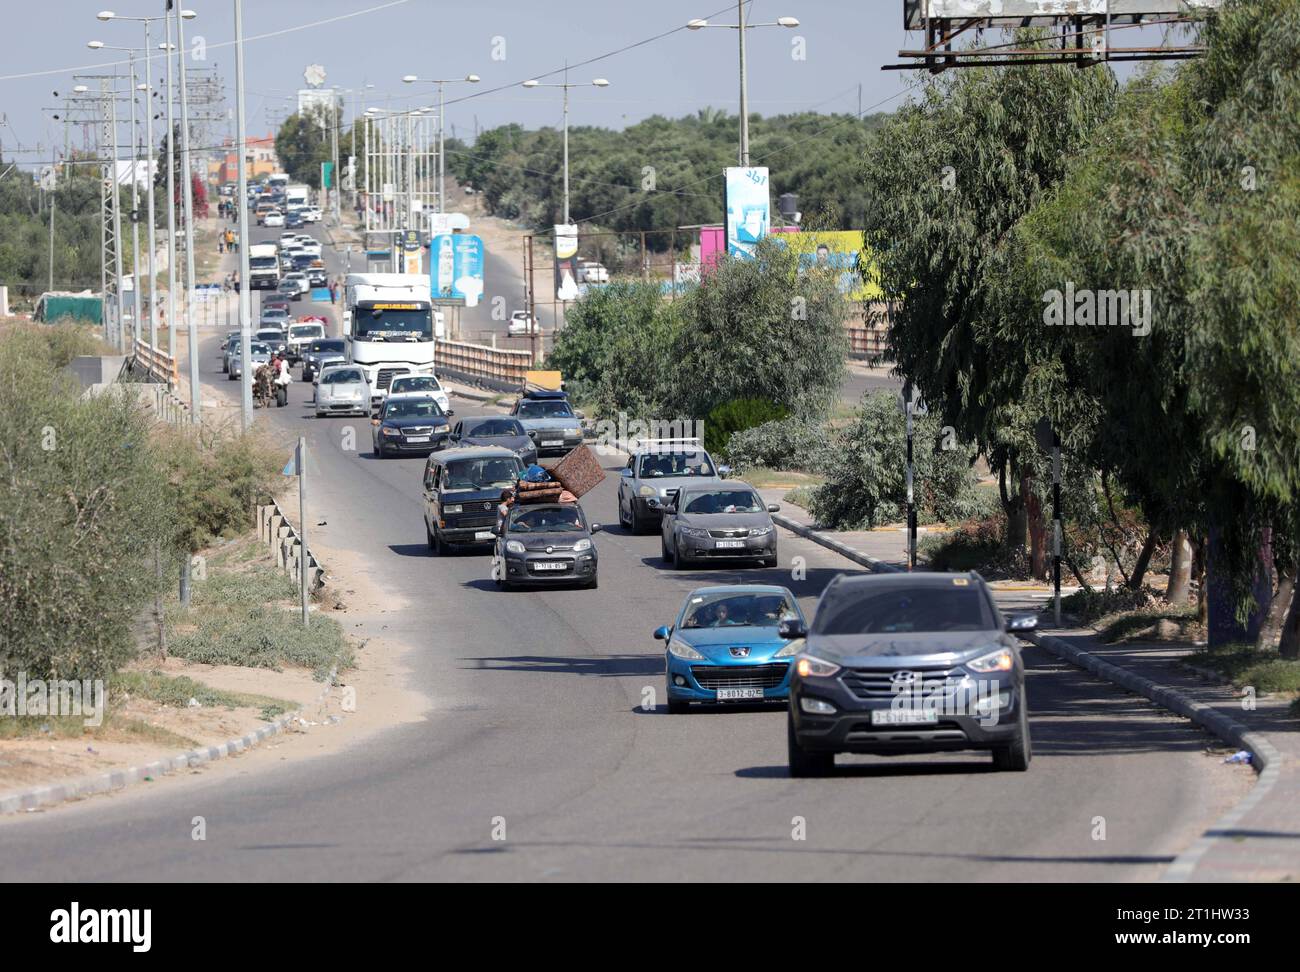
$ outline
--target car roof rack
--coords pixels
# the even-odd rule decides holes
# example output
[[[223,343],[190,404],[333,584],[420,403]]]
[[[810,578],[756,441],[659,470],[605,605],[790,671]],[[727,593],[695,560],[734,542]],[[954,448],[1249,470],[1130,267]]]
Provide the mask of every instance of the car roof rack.
[[[522,397],[534,399],[567,400],[569,394],[562,390],[535,388],[530,388],[523,389]]]

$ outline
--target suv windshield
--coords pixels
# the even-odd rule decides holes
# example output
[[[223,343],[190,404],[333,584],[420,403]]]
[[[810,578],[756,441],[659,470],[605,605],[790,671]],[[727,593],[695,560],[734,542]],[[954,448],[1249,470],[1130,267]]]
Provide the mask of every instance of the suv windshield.
[[[572,409],[566,401],[520,401],[517,411],[518,418],[545,418],[574,417]]]
[[[785,595],[774,593],[747,593],[725,592],[713,594],[693,596],[685,611],[681,627],[686,628],[709,628],[740,625],[775,627],[781,620],[798,618],[798,613],[791,599]]]
[[[419,417],[435,417],[442,416],[443,412],[436,402],[431,399],[419,400],[389,401],[385,407],[384,418],[389,419]]]
[[[745,513],[763,512],[765,508],[757,494],[748,490],[731,489],[691,494],[686,500],[683,512],[687,514]]]
[[[997,629],[984,592],[974,583],[967,581],[965,586],[941,586],[932,584],[903,587],[891,584],[874,590],[852,587],[822,605],[816,616],[813,630],[815,634],[840,635],[976,631]]]
[[[510,532],[584,532],[585,528],[580,514],[575,507],[560,508],[553,507],[537,509],[517,509],[512,515],[509,528]]]
[[[707,454],[702,452],[677,452],[675,453],[653,454],[644,455],[640,461],[639,472],[640,478],[656,478],[676,476],[710,476],[714,474],[712,463]]]
[[[490,458],[458,460],[447,464],[445,485],[446,489],[471,489],[495,486],[507,487],[512,485],[521,467],[518,459],[511,457],[494,457]]]
[[[470,437],[521,436],[525,434],[522,428],[516,420],[507,418],[494,419],[484,421],[465,426],[463,434]]]
[[[314,341],[309,348],[313,352],[337,352],[342,353],[345,349],[345,341],[336,339]]]

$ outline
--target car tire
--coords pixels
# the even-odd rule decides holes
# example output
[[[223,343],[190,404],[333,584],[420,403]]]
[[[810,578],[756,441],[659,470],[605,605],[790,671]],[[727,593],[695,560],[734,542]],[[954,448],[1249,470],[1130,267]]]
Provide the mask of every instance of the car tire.
[[[624,517],[623,506],[621,495],[618,499],[618,519],[620,527],[629,530],[629,533],[633,531],[634,520],[630,520]]]
[[[665,565],[670,565],[673,563],[673,558],[666,543],[661,534],[661,558]]]
[[[228,381],[236,380],[237,376],[232,372],[227,369],[227,375]]]
[[[759,562],[763,568],[775,568],[778,564],[778,558],[774,556],[772,557],[764,558]]]
[[[673,563],[675,568],[679,570],[684,570],[691,566],[691,561],[682,554],[680,549],[674,540],[673,551]]]
[[[593,577],[590,582],[584,585],[585,589],[592,590],[598,589],[598,577]]]
[[[630,531],[634,534],[641,534],[647,529],[646,522],[637,513],[635,506],[633,505],[630,512]]]
[[[433,552],[435,556],[442,557],[450,553],[448,546],[442,537],[440,531],[434,529],[433,534]]]
[[[382,444],[375,444],[372,448],[373,454],[376,459],[382,460],[387,458],[387,454]]]
[[[834,770],[834,754],[830,752],[809,751],[800,746],[795,732],[792,714],[787,714],[788,764],[789,775],[793,778],[814,778],[828,775]]]
[[[227,362],[223,361],[222,373],[229,374],[229,366]]]
[[[670,715],[683,715],[688,713],[690,709],[690,705],[688,702],[675,700],[669,696],[667,703],[667,710]]]
[[[1022,772],[1028,770],[1032,755],[1031,741],[1027,717],[1027,710],[1023,688],[1019,694],[1019,716],[1017,732],[1011,743],[995,747],[992,752],[993,762],[997,770]]]
[[[435,543],[435,538],[426,521],[426,539],[428,550],[434,553],[436,548]]]

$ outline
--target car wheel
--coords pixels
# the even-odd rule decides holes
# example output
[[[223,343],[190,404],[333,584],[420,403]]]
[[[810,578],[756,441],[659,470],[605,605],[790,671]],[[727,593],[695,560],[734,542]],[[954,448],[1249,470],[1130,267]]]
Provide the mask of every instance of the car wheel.
[[[598,577],[594,576],[593,577],[590,582],[585,585],[585,588],[589,590],[594,590],[598,588]]]
[[[689,713],[690,704],[685,701],[674,700],[670,695],[667,702],[668,713],[674,715],[683,715]]]
[[[430,552],[435,551],[435,538],[426,521],[426,536],[427,546]]]
[[[634,512],[631,518],[625,518],[622,499],[620,495],[618,502],[618,520],[620,526],[631,531],[634,526]]]
[[[442,537],[440,531],[435,529],[433,532],[433,554],[440,557],[445,556],[450,552],[448,546]]]
[[[673,558],[666,542],[661,535],[661,558],[665,564],[671,565],[673,561]]]
[[[227,377],[229,381],[236,380],[237,376],[231,371],[227,370]]]
[[[772,568],[778,566],[778,559],[775,555],[771,557],[763,558],[760,563],[763,568]]]
[[[630,519],[630,529],[633,534],[641,534],[646,528],[646,521],[639,516],[634,505],[631,510]]]
[[[999,770],[1024,772],[1028,769],[1031,759],[1031,743],[1024,692],[1020,691],[1019,708],[1020,712],[1016,736],[1011,743],[993,748],[992,754],[995,768]]]
[[[792,715],[787,714],[788,762],[789,775],[793,778],[809,778],[825,776],[831,773],[834,767],[834,754],[830,752],[816,752],[807,750],[799,745],[795,731]]]
[[[679,570],[688,568],[691,563],[682,553],[680,548],[674,540],[673,549],[673,564]]]
[[[381,460],[387,458],[387,454],[385,449],[381,443],[374,445],[372,449],[374,457]]]
[[[223,361],[223,365],[222,370],[223,373],[228,374],[229,372],[229,364]]]

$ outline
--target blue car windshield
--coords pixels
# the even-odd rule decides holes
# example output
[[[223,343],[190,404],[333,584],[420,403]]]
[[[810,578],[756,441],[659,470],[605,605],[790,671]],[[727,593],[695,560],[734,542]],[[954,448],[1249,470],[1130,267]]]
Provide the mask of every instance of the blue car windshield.
[[[813,625],[813,634],[832,635],[934,633],[989,630],[997,627],[986,597],[976,585],[945,587],[931,584],[900,588],[893,584],[875,591],[849,588],[836,595],[820,607]]]
[[[791,597],[778,593],[756,593],[723,592],[712,594],[692,596],[684,611],[681,627],[685,629],[714,628],[744,625],[775,627],[782,620],[799,618],[798,611]]]

